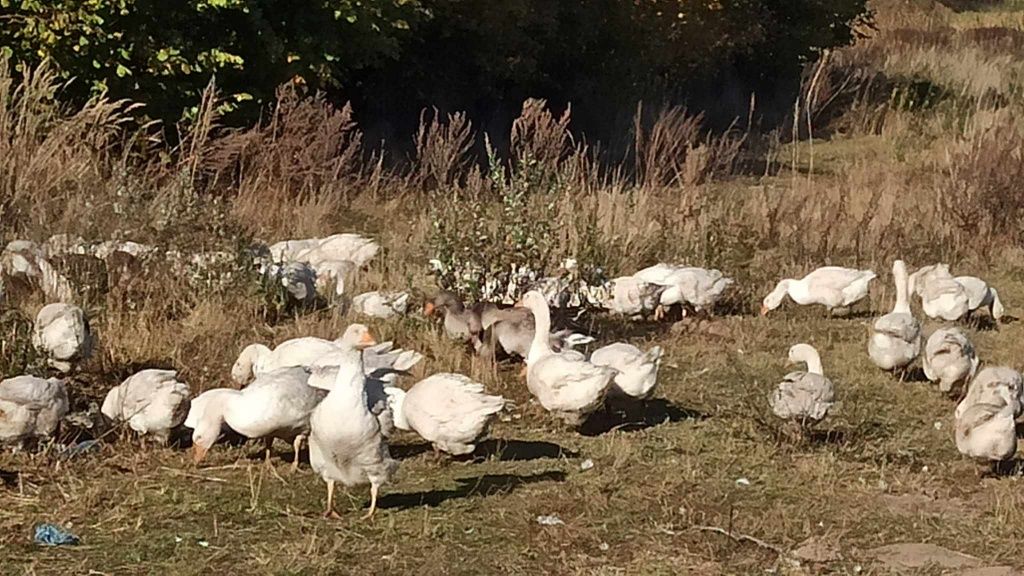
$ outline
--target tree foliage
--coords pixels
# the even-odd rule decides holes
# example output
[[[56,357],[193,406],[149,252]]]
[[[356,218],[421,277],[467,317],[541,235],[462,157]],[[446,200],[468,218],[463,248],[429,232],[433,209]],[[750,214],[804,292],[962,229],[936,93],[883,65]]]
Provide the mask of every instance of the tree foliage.
[[[31,64],[46,58],[56,61],[65,76],[76,79],[71,93],[79,96],[100,90],[146,103],[152,116],[174,118],[196,103],[203,88],[214,73],[221,91],[237,104],[270,101],[277,85],[292,78],[315,87],[338,86],[361,68],[382,65],[382,61],[398,56],[401,38],[424,12],[415,0],[185,0],[165,3],[158,0],[0,0],[0,47],[17,62]]]
[[[175,3],[152,0],[0,0],[0,47],[16,61],[31,64],[46,57],[55,61],[66,76],[77,80],[70,94],[79,97],[98,89],[146,103],[150,115],[172,120],[193,105],[212,74],[243,119],[257,112],[261,104],[271,101],[276,86],[291,80],[354,102],[364,114],[415,118],[423,106],[486,111],[504,102],[512,112],[525,97],[545,97],[554,102],[599,103],[594,113],[626,107],[641,97],[676,100],[724,71],[741,76],[751,89],[796,78],[800,65],[818,50],[850,42],[853,24],[866,13],[865,0],[184,0]]]

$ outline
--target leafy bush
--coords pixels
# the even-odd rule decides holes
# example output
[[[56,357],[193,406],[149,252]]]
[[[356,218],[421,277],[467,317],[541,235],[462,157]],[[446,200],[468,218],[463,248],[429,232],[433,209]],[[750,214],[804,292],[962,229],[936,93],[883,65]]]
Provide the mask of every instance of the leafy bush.
[[[10,57],[31,64],[47,58],[56,62],[65,77],[78,79],[71,92],[80,97],[101,91],[146,102],[150,116],[173,120],[198,103],[202,91],[214,73],[228,99],[227,107],[247,106],[250,113],[258,110],[255,104],[270,102],[278,85],[294,77],[315,88],[335,86],[348,80],[352,72],[393,57],[399,52],[399,39],[422,13],[417,0],[376,0],[372,1],[324,0],[305,2],[278,0],[190,0],[186,2],[147,2],[139,0],[0,0],[0,47]]]
[[[292,0],[191,0],[187,2],[159,3],[131,0],[0,0],[0,46],[10,57],[31,67],[46,58],[55,61],[64,77],[77,79],[67,93],[80,99],[106,89],[113,97],[145,102],[149,116],[176,121],[183,110],[192,111],[213,74],[225,97],[224,109],[238,108],[235,119],[253,120],[262,105],[272,103],[276,87],[290,80],[314,90],[328,90],[336,102],[353,101],[362,115],[400,125],[414,124],[424,106],[468,111],[471,117],[500,117],[528,96],[543,96],[561,105],[570,101],[584,107],[576,120],[588,126],[608,126],[638,98],[678,100],[692,90],[709,90],[708,78],[738,78],[744,107],[748,93],[797,79],[801,65],[820,50],[850,42],[853,26],[866,13],[865,0],[715,0],[707,3],[684,0],[553,2],[546,0],[320,0],[311,3]],[[721,83],[713,83],[709,91],[718,94]]]

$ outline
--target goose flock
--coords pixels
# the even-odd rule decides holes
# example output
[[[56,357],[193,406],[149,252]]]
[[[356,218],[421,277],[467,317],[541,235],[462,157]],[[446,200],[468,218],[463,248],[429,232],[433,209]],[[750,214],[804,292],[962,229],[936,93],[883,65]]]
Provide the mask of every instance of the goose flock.
[[[399,430],[417,433],[437,451],[456,456],[472,454],[507,401],[464,374],[434,373],[404,389],[398,381],[424,359],[421,353],[378,342],[365,324],[352,323],[335,340],[304,336],[276,344],[253,343],[243,348],[228,372],[232,385],[195,393],[174,369],[143,369],[109,390],[99,410],[108,421],[119,422],[139,436],[167,444],[176,430],[190,430],[193,460],[198,466],[223,437],[231,433],[264,442],[268,461],[274,440],[289,442],[294,450],[293,469],[300,467],[298,453],[308,442],[312,470],[327,484],[325,516],[334,517],[335,487],[370,486],[369,518],[375,512],[380,489],[391,481],[399,466],[389,453],[389,439]],[[520,296],[467,305],[454,292],[442,291],[424,303],[425,317],[440,315],[443,333],[486,359],[517,358],[522,361],[526,388],[541,408],[574,428],[613,402],[645,403],[655,396],[663,351],[658,345],[645,350],[627,342],[613,342],[586,353],[576,349],[594,342],[594,337],[567,329],[553,330],[553,309],[584,305],[629,318],[664,319],[674,307],[682,314],[709,314],[736,282],[719,271],[662,263],[594,285],[568,284],[556,275],[503,291]],[[993,365],[982,369],[974,347],[961,327],[946,324],[927,336],[911,308],[911,296],[919,296],[925,316],[945,322],[964,321],[983,308],[998,322],[1005,312],[996,290],[978,277],[953,276],[945,264],[928,265],[910,274],[904,261],[896,260],[891,270],[896,292],[893,310],[873,321],[866,343],[869,360],[902,381],[919,359],[925,377],[943,393],[960,398],[954,411],[956,447],[966,456],[979,462],[1000,463],[1016,454],[1015,422],[1024,412],[1024,385],[1019,371]],[[53,438],[69,409],[67,377],[95,352],[95,340],[83,309],[57,301],[38,311],[31,343],[62,378],[24,375],[0,381],[0,441],[26,449]],[[273,277],[297,300],[344,294],[352,276],[378,253],[379,245],[356,234],[338,234],[325,238],[278,242],[255,253],[260,273]],[[787,374],[767,398],[770,410],[800,434],[827,418],[836,403],[836,386],[826,375],[820,353],[808,343],[796,343],[788,350],[788,362],[803,364],[807,369]],[[797,306],[820,305],[831,314],[843,314],[868,296],[875,272],[827,265],[798,279],[782,278],[762,300],[761,315],[780,309],[787,297]],[[120,252],[132,258],[155,250],[136,243],[82,246],[64,237],[37,247],[20,240],[4,251],[0,272],[39,280],[49,256],[60,250],[111,257]],[[374,291],[350,297],[350,309],[369,318],[389,318],[413,313],[408,291]],[[576,262],[568,260],[560,271],[572,272]]]

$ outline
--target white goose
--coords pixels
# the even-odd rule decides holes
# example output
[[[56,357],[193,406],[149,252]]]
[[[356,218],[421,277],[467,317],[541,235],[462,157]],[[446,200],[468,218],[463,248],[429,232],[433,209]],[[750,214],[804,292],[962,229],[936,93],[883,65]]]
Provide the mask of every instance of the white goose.
[[[335,482],[341,482],[347,487],[370,484],[371,501],[369,510],[363,519],[371,517],[375,513],[379,488],[390,481],[397,470],[399,464],[390,457],[388,445],[380,430],[379,424],[367,407],[364,370],[357,358],[356,362],[342,365],[329,392],[310,417],[310,459],[312,467],[327,483],[326,517],[338,518],[333,506]]]
[[[410,294],[403,291],[391,292],[373,291],[354,296],[351,307],[358,313],[370,317],[384,319],[405,315],[407,311]]]
[[[504,407],[505,398],[485,394],[483,385],[461,374],[442,373],[433,375],[417,383],[406,392],[396,387],[385,388],[397,428],[414,431],[433,445],[434,449],[454,455],[471,454],[480,439],[486,434],[489,424]]]
[[[358,267],[363,266],[377,254],[380,247],[375,241],[357,234],[347,233],[333,235],[322,239],[317,238],[281,241],[268,247],[274,261],[281,262],[306,262],[317,268],[318,264],[327,261],[351,261]]]
[[[522,305],[530,309],[536,321],[534,340],[526,359],[528,388],[544,408],[562,418],[571,425],[579,425],[592,413],[602,406],[608,389],[617,373],[614,369],[599,367],[587,361],[583,355],[574,351],[553,352],[547,335],[550,331],[550,312],[546,300],[540,292],[530,291],[523,296]]]
[[[602,307],[614,314],[631,318],[640,317],[650,313],[658,313],[662,295],[668,288],[667,286],[645,281],[634,276],[625,276],[613,279],[605,283],[600,289],[603,296],[600,301]]]
[[[151,434],[164,443],[168,442],[171,431],[181,425],[185,419],[188,411],[190,390],[187,384],[177,380],[177,370],[145,369],[131,376],[119,385],[109,391],[101,407],[101,412],[108,418],[114,421],[125,421],[132,430],[141,435]]]
[[[1001,386],[994,389],[992,396],[972,404],[956,418],[955,441],[960,453],[978,462],[996,464],[1011,459],[1017,451],[1017,442],[1015,417],[1020,411],[1019,398],[1007,387]]]
[[[382,435],[387,438],[392,436],[396,427],[395,417],[386,387],[393,383],[395,374],[387,374],[388,380],[366,374],[365,389],[367,400],[367,407],[378,421]],[[343,358],[339,358],[330,365],[312,367],[308,384],[312,387],[330,391],[336,381],[338,372],[344,369],[351,369],[352,364],[360,362],[360,357],[357,352],[351,351]],[[366,371],[366,366],[364,362],[364,376]]]
[[[1008,390],[1011,397],[1017,399],[1015,417],[1021,416],[1024,405],[1021,400],[1024,393],[1024,380],[1020,372],[1012,368],[1006,367],[990,367],[983,368],[970,383],[966,394],[955,409],[954,415],[958,420],[972,405],[979,403],[998,403],[1002,388]]]
[[[340,338],[334,341],[313,337],[303,337],[286,340],[272,350],[263,344],[252,344],[243,349],[231,370],[232,379],[242,386],[255,375],[280,368],[294,366],[312,366],[327,355],[354,347],[367,347],[377,344],[367,327],[361,324],[351,324]]]
[[[37,315],[33,333],[33,346],[47,356],[49,364],[61,372],[70,372],[74,365],[89,358],[93,350],[93,340],[88,321],[83,310],[77,306],[61,303],[55,303],[44,306]]]
[[[834,403],[834,385],[824,374],[820,356],[814,348],[807,344],[796,344],[789,349],[788,358],[790,363],[807,363],[807,372],[799,371],[787,374],[782,382],[769,398],[769,403],[775,415],[780,418],[792,421],[805,428],[818,422],[825,418]]]
[[[816,269],[799,280],[793,279],[784,279],[778,282],[775,288],[764,298],[760,314],[765,315],[771,310],[778,308],[787,294],[796,303],[801,305],[818,304],[825,306],[830,312],[837,308],[846,309],[867,296],[870,283],[877,276],[872,270],[862,270],[833,266],[829,266]]]
[[[868,343],[868,353],[875,365],[884,370],[903,370],[913,362],[920,353],[921,343],[921,324],[911,313],[908,292],[908,276],[905,264],[902,260],[896,260],[893,265],[893,275],[896,287],[896,301],[892,312],[877,319],[873,326],[873,331]]]
[[[61,421],[68,412],[69,408],[67,392],[63,381],[55,378],[45,379],[27,375],[23,375],[0,381],[0,443],[13,444],[18,447],[28,447],[40,440],[52,437]]]
[[[662,347],[654,346],[645,353],[633,345],[625,343],[616,343],[594,350],[589,361],[596,366],[612,367],[617,372],[608,393],[610,397],[626,397],[645,400],[652,396],[657,382],[657,376],[662,356]]]
[[[727,277],[719,270],[659,263],[639,271],[633,275],[636,279],[666,287],[660,298],[661,307],[655,312],[655,320],[664,316],[667,307],[677,304],[690,306],[697,312],[711,310],[727,289],[734,284],[734,280]]]
[[[932,382],[938,382],[940,391],[951,392],[955,387],[962,388],[973,378],[979,364],[975,349],[965,333],[957,327],[948,327],[939,329],[932,333],[925,345],[925,351],[922,362],[925,376]]]
[[[922,305],[922,309],[929,318],[955,321],[964,317],[969,311],[969,296],[963,286],[950,274],[948,265],[944,264],[924,266],[911,275],[909,281],[910,293],[919,295]]]
[[[311,371],[304,367],[288,367],[260,374],[252,383],[242,390],[221,391],[206,397],[200,405],[201,416],[187,417],[186,421],[194,423],[193,430],[202,430],[198,442],[195,432],[193,449],[195,462],[201,462],[219,436],[219,432],[225,424],[233,430],[248,438],[265,440],[267,461],[274,438],[292,442],[296,455],[292,466],[293,470],[298,468],[298,456],[303,438],[308,435],[310,414],[324,396],[322,392],[307,385]],[[212,434],[214,429],[218,432],[217,437]]]
[[[953,279],[963,287],[968,297],[968,306],[969,312],[973,312],[983,307],[987,308],[992,318],[997,321],[1001,320],[1005,312],[1004,307],[995,288],[991,286],[982,279],[972,276],[958,276]]]

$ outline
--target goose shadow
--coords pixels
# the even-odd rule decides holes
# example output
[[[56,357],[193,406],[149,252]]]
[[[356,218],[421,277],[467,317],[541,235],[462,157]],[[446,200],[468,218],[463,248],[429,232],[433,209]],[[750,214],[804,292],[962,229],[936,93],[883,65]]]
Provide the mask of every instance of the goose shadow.
[[[494,458],[499,461],[529,461],[541,459],[576,458],[578,453],[551,442],[539,441],[528,441],[497,439],[488,439],[478,444],[471,454],[453,457],[452,460],[480,462]],[[393,458],[401,460],[410,459],[433,451],[431,444],[424,442],[419,442],[408,444],[398,444],[389,446],[390,453]]]
[[[18,471],[12,471],[0,469],[0,484],[6,487],[15,487],[18,485],[19,473]]]
[[[507,494],[525,485],[544,482],[564,482],[567,476],[563,471],[546,471],[528,475],[500,474],[486,475],[456,479],[457,488],[408,493],[387,494],[378,500],[378,508],[387,509],[406,509],[424,506],[435,507],[449,500],[465,498],[475,495],[488,496]]]
[[[423,454],[431,452],[433,449],[430,443],[424,442],[417,442],[408,444],[389,444],[389,452],[392,458],[402,460],[411,459]]]
[[[846,431],[837,429],[825,429],[819,430],[815,429],[807,432],[807,441],[812,445],[829,445],[840,446],[846,444],[847,440],[847,435]]]
[[[1013,458],[1009,460],[993,463],[990,470],[981,472],[980,477],[984,478],[989,477],[999,478],[1016,477],[1021,475],[1024,470],[1022,467],[1024,461],[1019,458]]]
[[[907,383],[928,383],[929,381],[922,367],[918,366],[906,371],[903,375],[902,382]]]
[[[963,321],[965,325],[973,328],[979,331],[998,331],[1001,324],[1008,324],[1017,319],[1005,315],[998,321],[991,316],[987,315],[973,315]]]
[[[578,452],[563,447],[554,443],[543,441],[530,441],[495,439],[489,439],[477,445],[476,449],[472,455],[474,459],[484,460],[494,458],[500,461],[529,461],[543,459],[574,458],[579,456]]]
[[[667,423],[688,420],[700,420],[706,418],[706,415],[698,411],[677,406],[671,402],[663,399],[654,399],[644,402],[631,401],[607,403],[605,410],[594,413],[580,426],[579,431],[581,435],[590,437],[597,436],[616,430],[629,432],[642,430]]]

